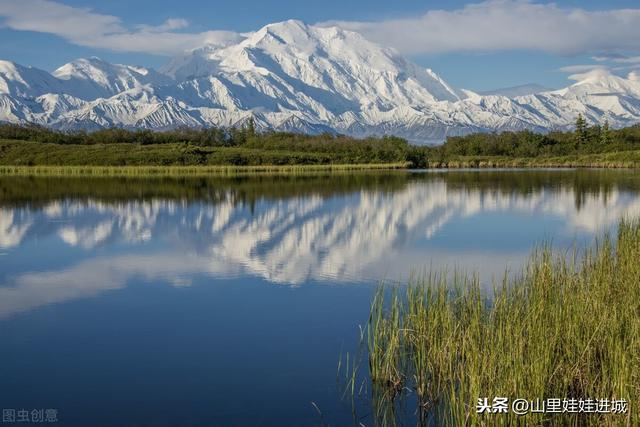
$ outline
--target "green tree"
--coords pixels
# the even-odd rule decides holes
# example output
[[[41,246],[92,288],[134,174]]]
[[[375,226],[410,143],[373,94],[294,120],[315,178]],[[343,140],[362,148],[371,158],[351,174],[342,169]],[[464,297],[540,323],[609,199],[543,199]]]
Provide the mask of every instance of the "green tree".
[[[255,123],[254,119],[252,116],[248,121],[246,127],[246,137],[248,138],[252,138],[256,136]]]
[[[612,142],[611,133],[609,122],[608,120],[605,120],[604,124],[603,124],[601,133],[600,137],[600,141],[602,145],[606,147],[606,146]]]
[[[582,146],[587,143],[588,137],[588,127],[587,123],[582,114],[579,114],[576,120],[575,129],[575,133],[576,143],[577,147]]]

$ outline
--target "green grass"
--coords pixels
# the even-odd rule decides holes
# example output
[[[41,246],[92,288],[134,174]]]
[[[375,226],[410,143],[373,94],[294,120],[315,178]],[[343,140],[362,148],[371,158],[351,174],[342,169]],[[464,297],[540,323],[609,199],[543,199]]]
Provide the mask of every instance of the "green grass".
[[[579,167],[602,168],[640,168],[640,150],[633,150],[629,151],[625,151],[590,154],[572,154],[560,156],[544,156],[524,158],[501,156],[454,156],[449,159],[437,161],[437,160],[428,161],[428,168],[496,168],[515,167],[520,168],[543,167],[565,167],[574,168]]]
[[[385,313],[383,308],[384,293],[382,287],[375,296],[367,328],[367,339],[369,359],[369,369],[371,380],[383,390],[387,389],[392,393],[397,393],[402,389],[405,379],[403,365],[402,332],[403,328],[400,313],[400,306],[397,291],[393,292],[390,312]]]
[[[324,147],[319,144],[311,145],[305,148],[304,144],[293,145],[289,148],[276,146],[264,148],[248,146],[212,147],[181,143],[150,144],[120,143],[84,145],[74,144],[60,144],[15,140],[0,140],[0,165],[11,166],[76,166],[117,167],[128,166],[141,167],[191,166],[210,167],[214,166],[253,167],[277,166],[286,167],[308,165],[331,167],[338,165],[369,164],[408,164],[402,155],[385,149],[357,150],[358,146],[353,144],[343,147],[338,144],[335,152],[327,150],[319,151]]]
[[[577,167],[626,168],[640,167],[640,150],[633,150],[592,154],[572,154],[553,157],[545,155],[523,158],[503,156],[466,156],[454,155],[442,157],[438,150],[425,147],[395,145],[383,139],[377,142],[355,141],[342,142],[331,140],[297,141],[282,143],[250,142],[237,146],[201,146],[188,143],[139,144],[134,143],[82,144],[62,144],[15,140],[0,140],[0,174],[33,174],[58,176],[71,175],[117,176],[234,174],[239,173],[290,173],[298,171],[371,169],[421,167],[432,168]]]
[[[554,254],[547,246],[537,251],[521,274],[514,279],[504,279],[489,296],[483,293],[477,276],[434,274],[412,282],[402,299],[394,293],[386,301],[382,290],[374,297],[369,324],[369,372],[374,389],[386,390],[386,409],[380,409],[379,391],[373,394],[373,404],[376,415],[387,420],[396,398],[403,394],[396,381],[416,395],[422,420],[435,416],[438,425],[640,425],[640,222],[621,221],[615,242],[605,237],[582,255]],[[532,400],[551,398],[623,398],[628,402],[628,414],[531,414],[521,417],[514,414],[476,414],[477,398],[497,396]]]
[[[208,166],[79,166],[0,166],[0,175],[27,176],[84,176],[107,177],[127,177],[164,176],[168,177],[229,176],[263,174],[293,174],[300,173],[305,174],[317,172],[327,172],[403,169],[407,167],[407,163],[385,163],[381,164],[334,164],[312,165],[267,165],[245,166],[224,165]]]

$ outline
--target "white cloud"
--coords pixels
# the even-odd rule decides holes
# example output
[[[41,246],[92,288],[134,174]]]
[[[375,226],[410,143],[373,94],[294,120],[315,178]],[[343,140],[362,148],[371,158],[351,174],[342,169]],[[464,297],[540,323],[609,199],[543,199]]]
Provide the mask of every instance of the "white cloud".
[[[456,10],[431,10],[418,17],[372,22],[332,21],[320,25],[336,25],[359,32],[370,40],[394,47],[405,53],[426,53],[490,51],[523,49],[536,50],[557,54],[573,54],[627,50],[640,51],[640,9],[618,9],[599,11],[589,11],[577,8],[564,8],[552,3],[540,4],[525,0],[492,0],[465,6]]]
[[[373,22],[334,21],[317,24],[322,26],[336,25],[362,33],[366,38],[384,45],[394,47],[404,53],[480,52],[523,49],[543,51],[558,54],[571,54],[590,53],[597,54],[596,60],[607,58],[622,63],[637,63],[640,58],[623,56],[613,59],[617,52],[640,52],[640,9],[617,9],[590,11],[578,8],[564,8],[553,3],[541,4],[526,0],[490,0],[485,2],[470,4],[455,10],[430,10],[419,16]],[[16,30],[41,32],[59,36],[77,45],[121,51],[171,55],[207,44],[227,45],[242,40],[244,36],[232,31],[207,31],[195,33],[184,31],[190,23],[180,18],[170,18],[160,25],[141,24],[129,29],[119,17],[99,13],[87,8],[72,7],[56,1],[44,0],[0,0],[0,26]]]
[[[566,73],[587,73],[596,70],[607,72],[609,71],[609,67],[603,65],[597,64],[585,64],[583,65],[574,65],[566,66],[559,68],[559,71]]]
[[[151,26],[144,24],[138,25],[137,28],[143,31],[156,32],[171,31],[185,28],[189,26],[189,22],[187,20],[179,18],[171,18],[164,21],[166,22],[159,26]]]
[[[591,57],[594,61],[601,62],[617,62],[621,60],[623,60],[628,57],[624,55],[619,53],[614,52],[612,53],[600,53]]]
[[[21,1],[4,0],[0,2],[0,15],[4,17],[4,26],[18,30],[35,31],[56,34],[69,39],[93,38],[98,34],[106,34],[124,32],[120,19],[114,16],[97,14],[92,12],[88,9],[75,8],[51,1],[39,0],[25,0]]]
[[[640,56],[635,56],[631,57],[628,57],[619,59],[613,62],[616,62],[624,64],[630,64],[635,65],[640,64]]]
[[[240,40],[242,36],[234,32],[224,31],[209,31],[198,33],[175,32],[188,27],[188,21],[175,17],[158,26],[140,25],[133,30],[126,28],[118,17],[96,13],[86,8],[76,8],[58,2],[45,0],[0,0],[0,26],[16,30],[41,32],[56,35],[78,45],[96,48],[102,48],[118,51],[152,53],[164,55],[171,55],[207,44],[218,44],[223,45]]]
[[[602,62],[611,62],[619,64],[636,65],[640,64],[640,56],[627,56],[620,54],[613,54],[609,55],[600,55],[592,57],[595,61]]]
[[[579,82],[586,80],[599,79],[603,78],[607,78],[613,75],[612,70],[607,67],[583,65],[576,65],[574,66],[563,67],[562,71],[569,73],[575,73],[566,77],[570,80],[573,80]]]

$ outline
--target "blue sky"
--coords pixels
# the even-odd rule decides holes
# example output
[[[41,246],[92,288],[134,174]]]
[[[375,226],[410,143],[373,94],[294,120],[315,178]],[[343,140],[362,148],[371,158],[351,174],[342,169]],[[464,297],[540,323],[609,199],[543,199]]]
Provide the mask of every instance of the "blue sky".
[[[640,66],[640,5],[637,1],[558,1],[554,3],[522,0],[491,0],[484,2],[452,1],[324,0],[315,2],[246,0],[231,2],[196,0],[112,0],[108,1],[70,0],[0,0],[0,58],[45,69],[50,71],[75,58],[95,55],[109,61],[158,67],[179,50],[196,46],[204,41],[234,38],[232,34],[257,30],[265,24],[295,18],[311,24],[337,21],[338,25],[358,31],[376,42],[394,47],[419,64],[431,68],[453,85],[480,91],[528,83],[538,83],[555,89],[569,84],[568,75],[591,66],[607,67],[622,75]]]

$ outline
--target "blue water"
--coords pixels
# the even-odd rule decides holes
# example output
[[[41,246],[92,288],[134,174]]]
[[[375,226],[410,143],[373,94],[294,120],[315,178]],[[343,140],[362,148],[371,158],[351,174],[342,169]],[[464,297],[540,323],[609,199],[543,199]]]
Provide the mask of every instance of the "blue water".
[[[59,426],[353,425],[350,402],[341,399],[341,387],[336,377],[338,358],[357,348],[358,326],[366,323],[372,295],[380,280],[403,283],[412,272],[427,268],[459,268],[478,272],[487,287],[506,270],[517,271],[535,245],[550,239],[557,248],[588,244],[602,232],[613,230],[620,216],[640,216],[640,179],[635,171],[461,171],[416,173],[404,172],[285,178],[201,179],[60,179],[0,177],[0,408],[5,409],[56,409]],[[358,403],[358,421],[367,426],[375,424],[365,401]]]

